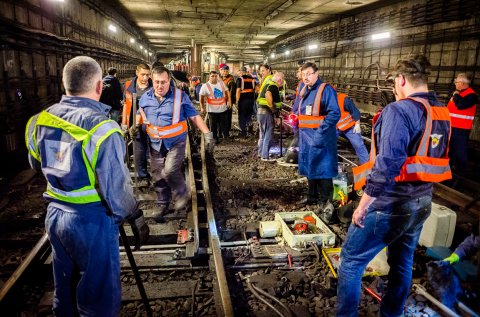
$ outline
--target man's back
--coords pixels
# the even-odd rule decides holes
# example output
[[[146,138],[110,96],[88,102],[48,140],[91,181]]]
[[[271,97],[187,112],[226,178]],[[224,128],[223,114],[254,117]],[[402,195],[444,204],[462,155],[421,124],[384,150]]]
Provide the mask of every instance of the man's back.
[[[108,75],[103,78],[103,89],[102,94],[100,98],[100,102],[110,106],[114,110],[120,110],[121,106],[121,100],[123,99],[123,95],[121,85],[119,81],[114,75]]]

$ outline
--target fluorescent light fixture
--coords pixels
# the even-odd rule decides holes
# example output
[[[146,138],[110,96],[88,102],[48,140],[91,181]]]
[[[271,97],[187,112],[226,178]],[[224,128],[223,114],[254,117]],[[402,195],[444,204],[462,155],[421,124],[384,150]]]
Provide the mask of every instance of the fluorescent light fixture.
[[[384,32],[382,33],[372,34],[371,37],[372,40],[376,40],[390,38],[390,32]]]
[[[135,43],[135,39],[134,38],[130,38],[130,43],[133,43],[131,44]]]
[[[288,49],[286,52],[285,50],[285,54],[287,57],[290,53],[290,52]]]
[[[270,57],[273,58],[275,58],[275,53],[271,53]]]
[[[152,56],[152,52],[148,52],[148,55],[151,56]]]
[[[117,32],[117,30],[116,26],[115,26],[111,24],[108,26],[108,29],[113,32]]]
[[[318,45],[316,44],[310,44],[309,46],[308,44],[308,49],[313,50],[313,49],[317,49],[318,47]]]
[[[144,53],[147,54],[147,50],[145,49],[144,48]]]
[[[143,48],[143,46],[141,44],[140,47],[141,51]]]
[[[52,0],[50,1],[57,2],[64,2],[64,0]]]

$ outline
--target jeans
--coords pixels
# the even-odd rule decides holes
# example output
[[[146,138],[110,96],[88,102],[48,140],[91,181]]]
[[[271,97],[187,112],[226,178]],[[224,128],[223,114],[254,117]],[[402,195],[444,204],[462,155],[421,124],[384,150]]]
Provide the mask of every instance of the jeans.
[[[143,125],[139,130],[135,139],[135,164],[137,173],[139,178],[150,178],[147,168],[148,141],[149,136],[145,130],[145,126]]]
[[[224,139],[229,137],[228,121],[227,112],[228,111],[225,111],[220,113],[210,112],[208,114],[208,118],[209,128],[212,133],[215,140],[218,141],[223,134]]]
[[[258,154],[262,158],[269,159],[269,151],[273,136],[274,122],[273,114],[268,110],[264,108],[259,108],[257,114],[257,118],[259,126]]]
[[[367,150],[362,138],[361,133],[354,133],[353,131],[353,127],[343,131],[341,131],[337,130],[337,137],[342,135],[348,139],[353,147],[360,162],[360,164],[363,164],[369,161],[369,153]]]
[[[168,206],[172,197],[176,200],[184,199],[187,194],[187,190],[185,180],[184,169],[183,171],[186,146],[186,141],[183,141],[176,144],[169,150],[166,149],[163,142],[159,152],[150,147],[153,182],[158,201],[161,204]]]
[[[119,316],[121,303],[120,264],[120,258],[118,242],[118,224],[115,224],[113,217],[107,216],[106,212],[100,213],[98,209],[84,210],[78,213],[68,212],[50,205],[47,209],[47,214],[45,222],[45,226],[52,248],[53,269],[55,290],[53,302],[53,311],[56,316]]]
[[[451,160],[451,165],[455,167],[456,172],[461,176],[466,176],[468,169],[468,158],[467,153],[470,130],[466,129],[456,128],[452,128],[452,132],[451,134],[449,155]]]
[[[413,256],[424,222],[431,212],[431,195],[426,195],[400,204],[390,205],[382,210],[378,210],[370,207],[365,218],[363,229],[354,225],[350,225],[345,242],[342,247],[337,292],[337,316],[358,316],[357,308],[360,300],[361,284],[362,275],[367,265],[383,248],[388,246],[387,259],[390,268],[388,276],[388,289],[382,300],[380,311],[381,316],[402,316],[405,301],[410,291],[412,275]]]

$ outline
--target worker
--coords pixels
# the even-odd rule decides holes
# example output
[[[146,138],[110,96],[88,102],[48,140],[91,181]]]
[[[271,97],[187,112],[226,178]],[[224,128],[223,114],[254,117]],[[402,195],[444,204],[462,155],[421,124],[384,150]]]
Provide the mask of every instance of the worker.
[[[424,222],[430,214],[431,207],[433,183],[451,178],[448,156],[448,149],[450,130],[450,121],[447,107],[438,100],[434,92],[429,92],[427,83],[431,65],[424,55],[417,55],[407,60],[401,60],[396,63],[393,90],[396,101],[387,105],[381,113],[374,118],[372,133],[372,144],[369,162],[354,169],[354,189],[359,189],[366,182],[366,188],[358,206],[352,216],[352,221],[342,248],[337,293],[337,316],[357,316],[357,309],[360,298],[361,278],[368,263],[384,248],[388,246],[387,259],[390,266],[388,277],[388,289],[381,302],[380,316],[402,316],[406,298],[410,292],[412,273],[413,257]]]
[[[200,77],[198,76],[193,76],[192,79],[191,85],[193,90],[192,95],[194,95],[194,100],[195,102],[199,102],[200,95],[199,95],[202,84],[201,85]]]
[[[341,115],[339,122],[337,124],[337,137],[342,136],[348,139],[353,147],[360,162],[360,164],[366,163],[369,159],[369,155],[362,138],[361,132],[360,119],[360,113],[351,99],[347,95],[342,93],[338,93],[337,95],[339,107]]]
[[[272,142],[274,126],[275,124],[274,119],[276,115],[277,117],[282,105],[279,89],[279,87],[283,85],[284,79],[284,75],[282,72],[278,72],[270,78],[266,77],[264,79],[257,102],[258,106],[257,113],[257,119],[259,128],[258,155],[262,161],[276,161],[276,159],[270,157],[269,153]],[[261,66],[261,72],[266,73],[265,66]]]
[[[133,121],[132,105],[133,103],[133,94],[136,94],[137,109],[138,107],[138,102],[143,94],[152,87],[152,82],[150,78],[150,67],[146,64],[142,63],[137,65],[135,77],[125,83],[125,98],[122,119],[122,129],[125,133],[128,129],[135,128]],[[144,127],[138,131],[140,132],[135,134],[135,137],[132,137],[135,143],[135,162],[134,162],[137,173],[137,186],[142,187],[148,187],[150,184],[150,175],[147,168],[148,138]]]
[[[120,117],[121,103],[123,99],[123,94],[122,87],[116,75],[117,71],[114,67],[109,67],[107,74],[103,79],[103,87],[102,94],[99,101],[111,107],[109,117],[117,123]]]
[[[456,89],[452,97],[448,103],[448,108],[450,112],[452,130],[451,137],[450,156],[453,167],[460,176],[465,176],[468,172],[468,159],[467,154],[469,135],[473,124],[476,111],[476,106],[478,102],[477,94],[471,87],[471,76],[461,72],[454,81]]]
[[[152,216],[158,222],[162,222],[164,214],[168,211],[171,200],[174,199],[174,211],[179,212],[185,211],[189,206],[190,197],[187,190],[183,168],[183,163],[185,156],[187,132],[187,118],[204,133],[208,149],[213,151],[213,136],[204,122],[193,106],[187,94],[180,89],[171,86],[170,82],[172,78],[169,70],[164,67],[156,67],[152,71],[153,88],[147,91],[139,101],[141,122],[144,126],[149,137],[149,148],[151,156],[151,166],[153,177],[153,183],[156,193],[159,206]],[[138,125],[136,131],[140,130]]]
[[[119,125],[106,117],[110,107],[99,102],[102,91],[102,72],[98,63],[90,57],[78,56],[65,63],[62,80],[66,93],[59,102],[31,118],[27,124],[26,137],[30,166],[42,171],[47,181],[47,189],[43,196],[49,201],[45,223],[46,230],[52,247],[52,258],[55,290],[52,310],[56,316],[119,316],[121,303],[120,260],[118,240],[119,230],[118,225],[127,220],[143,243],[148,237],[148,227],[134,197],[128,169],[124,163],[125,147]]]
[[[200,104],[202,113],[208,113],[208,121],[210,129],[217,144],[220,143],[220,139],[222,135],[225,140],[229,138],[228,119],[226,110],[232,106],[230,93],[223,81],[218,79],[218,73],[215,71],[211,71],[209,75],[209,81],[205,84],[203,84],[200,90]]]
[[[252,124],[252,118],[255,99],[255,82],[253,78],[247,73],[247,67],[241,67],[240,72],[241,76],[237,79],[236,84],[236,97],[238,109],[238,122],[240,130],[240,137],[248,137],[247,127]]]
[[[299,140],[299,157],[298,162],[300,175],[306,176],[308,180],[308,195],[298,203],[302,206],[319,203],[318,214],[328,222],[333,210],[331,200],[333,196],[333,178],[337,175],[338,169],[336,125],[340,117],[340,112],[337,100],[337,95],[333,87],[320,79],[316,64],[307,61],[301,68],[303,84],[291,112],[298,114]]]
[[[232,126],[232,116],[233,112],[232,109],[234,104],[236,104],[236,92],[237,88],[235,79],[234,78],[229,72],[230,69],[228,65],[224,64],[220,64],[220,71],[222,78],[222,79],[228,90],[231,97],[231,106],[227,108],[226,113],[227,121],[227,125],[228,131],[230,131]]]

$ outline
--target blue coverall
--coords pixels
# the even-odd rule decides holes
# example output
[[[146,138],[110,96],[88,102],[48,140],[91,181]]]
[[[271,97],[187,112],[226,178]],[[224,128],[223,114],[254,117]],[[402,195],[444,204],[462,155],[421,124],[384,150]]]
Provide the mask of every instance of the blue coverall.
[[[47,232],[53,249],[53,262],[55,291],[53,307],[56,316],[73,316],[77,312],[82,316],[119,316],[121,301],[120,266],[118,234],[118,226],[123,220],[137,209],[137,203],[134,197],[129,172],[124,162],[125,146],[122,134],[115,132],[106,138],[99,148],[95,172],[98,190],[109,209],[100,202],[95,202],[84,204],[75,204],[57,200],[45,193],[44,197],[49,201],[45,223]],[[29,154],[29,161],[32,167],[41,170],[50,184],[59,189],[69,191],[89,184],[87,173],[82,156],[81,144],[62,130],[38,125],[36,136],[41,159],[41,164]],[[101,122],[108,119],[109,106],[87,98],[63,96],[60,102],[47,109],[48,112],[86,130],[90,130]],[[113,123],[115,127],[119,129],[118,123]]]

